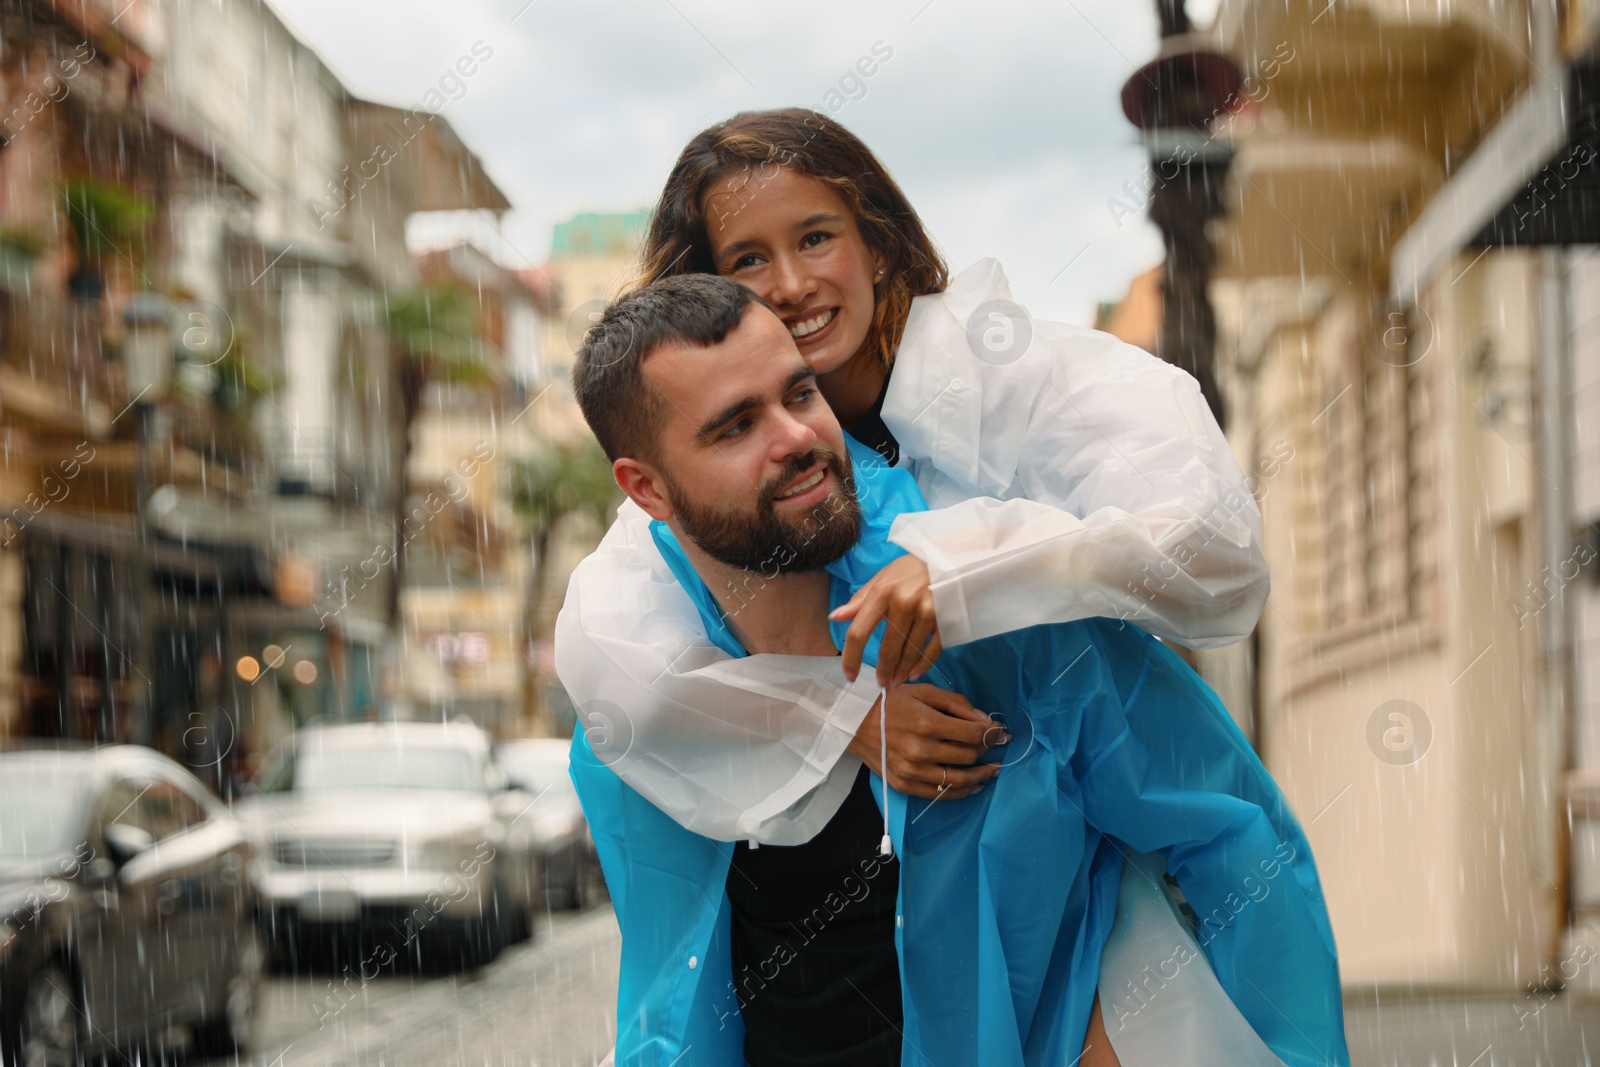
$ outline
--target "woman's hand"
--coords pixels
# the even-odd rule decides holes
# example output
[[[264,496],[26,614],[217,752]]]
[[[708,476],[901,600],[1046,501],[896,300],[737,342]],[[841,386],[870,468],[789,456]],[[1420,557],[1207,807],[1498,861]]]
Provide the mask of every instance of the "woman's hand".
[[[918,558],[906,554],[887,565],[857,591],[851,599],[828,615],[831,621],[851,620],[842,653],[845,676],[853,682],[859,673],[865,645],[881,619],[888,622],[878,655],[877,678],[880,686],[898,684],[927,672],[942,651],[927,566]]]
[[[875,702],[847,749],[899,792],[918,797],[955,799],[969,796],[1000,771],[1000,764],[972,766],[987,749],[1011,740],[1002,723],[973,708],[965,697],[928,684],[895,686],[888,690],[887,775],[880,763],[880,725],[881,701]]]

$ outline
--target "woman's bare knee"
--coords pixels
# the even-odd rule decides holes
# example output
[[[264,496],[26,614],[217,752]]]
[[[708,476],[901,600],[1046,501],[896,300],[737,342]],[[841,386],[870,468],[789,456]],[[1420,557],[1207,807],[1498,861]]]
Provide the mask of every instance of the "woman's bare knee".
[[[1111,1046],[1102,1015],[1097,994],[1092,1005],[1085,1044],[1077,1067],[1120,1067],[1120,1062]]]

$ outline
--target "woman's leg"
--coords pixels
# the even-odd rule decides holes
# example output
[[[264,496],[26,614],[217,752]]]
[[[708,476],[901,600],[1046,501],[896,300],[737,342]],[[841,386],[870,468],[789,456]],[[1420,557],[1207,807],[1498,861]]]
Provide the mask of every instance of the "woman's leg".
[[[1097,993],[1093,1001],[1083,1053],[1076,1067],[1120,1067],[1120,1063],[1112,1047],[1105,1027]]]

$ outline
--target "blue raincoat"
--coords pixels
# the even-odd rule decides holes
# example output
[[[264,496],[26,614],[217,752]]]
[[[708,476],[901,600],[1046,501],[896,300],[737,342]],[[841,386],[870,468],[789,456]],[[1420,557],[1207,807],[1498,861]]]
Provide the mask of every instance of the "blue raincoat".
[[[1214,693],[1168,648],[1133,626],[1113,620],[1095,619],[1020,630],[947,649],[926,680],[967,696],[974,706],[1002,714],[1014,740],[984,756],[1007,765],[980,794],[936,802],[888,792],[890,835],[901,862],[896,936],[904,1007],[902,1062],[907,1067],[983,1064],[995,1067],[1073,1063],[1081,1052],[1128,849],[1160,854],[1197,916],[1196,938],[1226,993],[1266,1044],[1290,1067],[1348,1063],[1334,941],[1309,845],[1284,798]],[[761,988],[761,974],[732,974],[726,880],[734,846],[689,832],[636,793],[598,760],[580,723],[573,740],[572,775],[594,836],[622,933],[616,1064],[743,1066],[740,1000]],[[912,477],[847,437],[865,522],[857,547],[830,567],[836,607],[900,553],[886,538],[896,515],[926,508]],[[743,656],[716,603],[664,523],[652,531],[673,572],[697,604],[711,639],[733,656]],[[1183,959],[1153,959],[1125,1000],[1159,1010],[1162,976]],[[847,623],[833,623],[832,635],[841,648]],[[882,804],[882,781],[873,775],[874,797]],[[1109,1029],[1121,1008],[1107,1004]],[[865,658],[876,661],[877,634]]]

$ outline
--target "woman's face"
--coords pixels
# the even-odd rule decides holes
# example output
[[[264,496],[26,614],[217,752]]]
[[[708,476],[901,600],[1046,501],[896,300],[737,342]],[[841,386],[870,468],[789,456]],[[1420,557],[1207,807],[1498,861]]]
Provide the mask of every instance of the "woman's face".
[[[865,244],[853,214],[841,196],[829,185],[785,167],[746,171],[716,184],[706,196],[703,207],[717,272],[744,284],[772,304],[806,360],[823,376],[844,367],[861,349],[871,324],[875,305],[874,283],[883,260]]]

